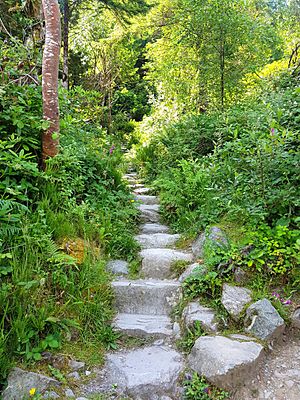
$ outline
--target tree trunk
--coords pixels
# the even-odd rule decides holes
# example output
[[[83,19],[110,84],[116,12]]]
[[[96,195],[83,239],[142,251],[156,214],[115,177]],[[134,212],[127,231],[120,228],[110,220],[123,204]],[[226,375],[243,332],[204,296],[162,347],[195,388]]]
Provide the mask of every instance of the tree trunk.
[[[64,14],[63,19],[64,23],[63,28],[63,75],[62,84],[64,88],[69,89],[69,56],[68,58],[69,52],[69,0],[64,0]]]
[[[61,41],[60,16],[59,6],[57,0],[42,0],[43,9],[45,20],[45,43],[43,55],[42,74],[42,85],[43,107],[43,118],[50,123],[49,128],[43,133],[42,140],[42,156],[44,168],[46,159],[54,156],[58,153],[59,137],[59,115],[58,92],[58,82],[59,60]]]

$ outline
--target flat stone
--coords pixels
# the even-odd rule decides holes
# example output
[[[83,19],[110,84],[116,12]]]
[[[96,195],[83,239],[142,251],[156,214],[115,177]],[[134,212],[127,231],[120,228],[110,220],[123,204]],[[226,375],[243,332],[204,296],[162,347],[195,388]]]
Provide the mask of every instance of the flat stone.
[[[123,260],[112,260],[107,263],[106,269],[114,274],[121,275],[126,275],[129,273],[128,269],[129,263]]]
[[[249,333],[262,340],[272,340],[276,338],[282,334],[285,329],[285,325],[284,321],[268,299],[262,299],[253,304],[247,309],[245,322],[246,328],[246,332]]]
[[[74,398],[75,396],[74,392],[69,388],[65,389],[65,396],[68,398]]]
[[[250,379],[257,371],[258,365],[263,356],[263,346],[254,342],[242,342],[234,340],[221,336],[205,336],[197,339],[188,359],[188,363],[191,369],[195,370],[199,375],[203,376],[209,381],[219,387],[230,390]]]
[[[135,399],[145,399],[149,400],[160,399],[164,396],[169,396],[172,398],[176,397],[177,382],[184,367],[182,356],[176,351],[166,346],[152,346],[136,349],[128,352],[124,351],[109,354],[103,371],[92,381],[85,387],[85,391],[89,393],[96,393],[108,391],[112,386],[123,396],[129,396]]]
[[[147,277],[163,279],[170,277],[172,263],[178,261],[182,261],[191,262],[193,259],[193,255],[189,253],[171,249],[163,249],[159,248],[157,249],[146,249],[141,251],[140,253],[142,260],[142,267],[141,272]]]
[[[183,320],[186,326],[190,328],[194,326],[195,322],[198,321],[205,332],[212,333],[217,333],[218,327],[216,320],[216,316],[214,310],[206,307],[201,306],[198,302],[192,302],[187,305],[183,311]]]
[[[173,308],[179,301],[181,297],[181,288],[180,283],[176,281],[144,280],[134,280],[132,281],[116,281],[112,282],[112,286],[115,296],[115,306],[118,312],[122,313],[159,315],[169,314]]]
[[[76,400],[88,400],[88,398],[84,397],[80,397],[76,398]]]
[[[181,236],[178,234],[156,233],[152,233],[154,234],[141,234],[136,236],[135,238],[142,248],[146,249],[149,248],[162,248],[174,246]]]
[[[159,212],[159,205],[146,205],[142,204],[137,207],[141,213],[141,217],[144,222],[155,222],[153,223],[159,222],[160,216],[158,210]]]
[[[194,263],[194,264],[189,265],[186,270],[182,273],[180,277],[178,278],[179,282],[184,282],[187,278],[199,275],[205,275],[207,272],[207,268],[203,265],[198,263]]]
[[[2,392],[2,400],[19,400],[27,397],[30,389],[35,388],[37,393],[42,393],[49,389],[53,387],[58,387],[62,384],[60,382],[54,379],[44,375],[32,372],[28,372],[23,370],[19,368],[13,368],[8,377],[6,389]]]
[[[80,376],[78,372],[76,371],[72,372],[67,374],[67,378],[72,379],[76,381],[79,381],[80,380]]]
[[[158,197],[157,196],[149,195],[136,195],[136,200],[146,205],[154,205],[159,203]]]
[[[147,223],[141,226],[141,232],[142,234],[161,233],[166,233],[169,231],[169,227],[165,225],[163,225],[159,223]]]
[[[72,370],[73,371],[77,371],[81,370],[85,368],[85,363],[80,361],[72,360],[70,360],[68,364],[69,364],[69,366]]]
[[[299,308],[295,310],[292,315],[291,320],[292,327],[300,329],[300,308]]]
[[[224,232],[219,228],[215,226],[214,226],[210,228],[208,232],[204,232],[199,235],[192,245],[192,250],[195,256],[195,257],[199,258],[203,257],[203,251],[207,241],[212,242],[212,244],[221,247],[226,246],[228,245],[228,241],[226,236]]]
[[[142,337],[151,336],[160,338],[161,337],[172,336],[173,332],[172,327],[172,323],[170,319],[167,315],[153,315],[131,314],[127,314],[123,313],[117,315],[113,325],[117,330],[127,335],[137,337]]]
[[[146,194],[152,191],[150,190],[152,189],[145,187],[141,187],[143,188],[138,188],[134,189],[133,193],[137,195]]]
[[[223,287],[222,297],[221,301],[224,307],[228,312],[235,320],[239,319],[243,311],[245,306],[252,300],[252,293],[249,289],[241,287],[228,285],[229,284],[224,284]]]
[[[256,338],[247,336],[248,335],[238,334],[233,334],[229,335],[230,338],[235,340],[244,341],[256,341]]]

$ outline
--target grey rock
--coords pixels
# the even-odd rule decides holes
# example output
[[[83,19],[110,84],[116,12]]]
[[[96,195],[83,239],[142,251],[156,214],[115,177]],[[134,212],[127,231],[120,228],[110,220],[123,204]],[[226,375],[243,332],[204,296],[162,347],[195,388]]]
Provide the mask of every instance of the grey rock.
[[[152,222],[156,223],[159,222],[160,217],[159,212],[159,205],[147,205],[141,204],[143,205],[139,205],[138,208],[139,209],[141,213],[141,217],[144,222]]]
[[[171,273],[171,267],[173,262],[180,261],[192,262],[193,258],[192,254],[176,250],[170,249],[159,249],[145,249],[140,252],[140,255],[142,259],[142,268],[141,270],[145,277],[160,279],[165,279],[169,277]]]
[[[7,387],[2,394],[2,400],[19,400],[29,395],[29,390],[36,387],[37,393],[42,393],[49,389],[53,387],[58,387],[62,384],[60,382],[54,379],[44,375],[36,373],[30,372],[25,371],[19,368],[14,368],[10,373],[8,377]]]
[[[127,314],[123,313],[117,315],[114,321],[113,325],[116,329],[124,334],[135,337],[145,337],[149,336],[157,338],[161,337],[172,336],[173,334],[172,327],[172,323],[170,319],[167,315],[157,315]]]
[[[246,328],[246,332],[249,333],[262,340],[272,340],[278,337],[284,332],[285,326],[284,320],[282,319],[277,311],[270,302],[270,301],[266,299],[262,299],[253,304],[247,309],[245,322]]]
[[[169,314],[174,306],[178,303],[181,297],[181,287],[178,281],[141,280],[134,280],[132,281],[115,281],[111,283],[115,294],[115,306],[118,312],[120,313],[160,315]]]
[[[142,248],[146,249],[153,248],[161,248],[170,247],[174,246],[181,236],[178,234],[156,233],[152,233],[154,234],[141,234],[136,236],[135,238]]]
[[[76,381],[79,381],[80,380],[80,376],[78,372],[77,371],[73,371],[75,372],[72,372],[68,374],[67,373],[67,378],[72,379]]]
[[[165,225],[163,225],[159,223],[145,223],[145,224],[141,226],[141,232],[142,234],[161,233],[166,233],[169,231],[169,227]]]
[[[296,309],[292,315],[291,320],[292,327],[300,329],[300,308],[299,308],[297,309]]]
[[[206,336],[197,339],[188,359],[188,363],[191,369],[195,370],[200,375],[205,377],[209,381],[219,387],[230,390],[247,381],[251,376],[257,372],[257,367],[263,356],[263,346],[254,342],[241,342],[220,336]]]
[[[65,396],[68,398],[74,398],[75,396],[74,392],[69,388],[65,389]]]
[[[76,400],[88,400],[88,398],[84,397],[80,397],[76,398]]]
[[[81,370],[85,368],[85,363],[80,361],[72,360],[69,361],[69,366],[72,370],[73,371],[77,371]]]
[[[57,399],[61,397],[55,392],[53,391],[46,391],[42,396],[43,399]]]
[[[219,228],[215,226],[214,226],[210,228],[208,232],[205,232],[199,235],[198,237],[192,245],[192,250],[195,256],[200,258],[204,255],[203,254],[204,247],[207,241],[209,241],[216,245],[220,247],[229,245],[228,244],[228,240],[224,232]]]
[[[183,320],[185,325],[189,328],[193,327],[196,321],[200,322],[200,324],[204,331],[210,333],[217,333],[218,327],[216,320],[216,316],[214,310],[206,307],[201,306],[198,302],[192,302],[187,305],[183,311]]]
[[[252,293],[249,289],[241,287],[228,285],[229,284],[224,284],[223,287],[222,297],[221,301],[224,307],[228,312],[235,320],[239,319],[244,308],[252,299]]]
[[[152,205],[157,204],[159,203],[158,198],[157,196],[145,195],[137,195],[136,198],[136,200],[144,204],[148,205]]]
[[[207,268],[203,265],[198,263],[194,263],[194,264],[189,265],[186,270],[182,273],[178,280],[180,281],[178,282],[183,282],[188,278],[194,276],[201,275],[205,275],[207,272]]]
[[[178,339],[181,337],[181,331],[180,324],[178,322],[174,322],[173,327],[173,333],[175,338]]]
[[[86,376],[90,376],[92,372],[88,370],[86,370],[85,373]]]
[[[128,269],[129,263],[123,260],[112,260],[107,263],[106,269],[114,274],[126,275],[129,273]]]
[[[126,395],[138,399],[152,400],[168,396],[172,398],[176,390],[176,383],[179,378],[184,366],[182,356],[174,350],[166,346],[151,346],[137,349],[130,351],[122,351],[107,355],[107,361],[103,371],[85,387],[85,393],[95,393],[101,390],[105,392],[113,385],[118,389],[123,396]]]

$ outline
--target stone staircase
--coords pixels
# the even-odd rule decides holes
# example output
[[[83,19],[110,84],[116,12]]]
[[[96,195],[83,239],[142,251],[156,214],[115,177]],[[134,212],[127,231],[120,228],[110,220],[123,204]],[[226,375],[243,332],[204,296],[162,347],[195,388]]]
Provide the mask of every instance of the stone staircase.
[[[181,285],[178,281],[170,279],[172,263],[179,260],[191,262],[193,258],[191,253],[176,250],[175,246],[180,236],[175,234],[170,234],[168,227],[160,223],[159,202],[157,197],[149,194],[151,190],[138,183],[136,174],[132,173],[125,176],[131,186],[140,210],[142,223],[140,231],[136,238],[142,249],[140,253],[142,264],[141,274],[143,279],[129,280],[124,277],[112,282],[115,298],[115,307],[117,314],[113,324],[118,331],[131,337],[153,339],[151,345],[130,350],[123,349],[108,355],[104,370],[86,387],[87,393],[99,393],[99,389],[109,392],[114,388],[116,392],[134,399],[149,400],[177,399],[182,398],[177,383],[179,377],[184,368],[184,362],[183,358],[173,345],[177,331],[174,327],[170,314],[181,298]]]

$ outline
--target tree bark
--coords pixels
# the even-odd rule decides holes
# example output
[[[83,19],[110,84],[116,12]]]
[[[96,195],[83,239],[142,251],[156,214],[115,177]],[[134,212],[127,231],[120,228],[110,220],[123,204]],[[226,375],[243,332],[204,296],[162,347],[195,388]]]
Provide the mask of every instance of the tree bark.
[[[45,168],[45,162],[49,157],[53,157],[58,153],[59,139],[59,114],[58,91],[58,82],[59,60],[61,41],[60,12],[58,2],[57,0],[42,0],[43,9],[45,20],[45,44],[43,53],[42,76],[43,115],[43,118],[50,123],[49,128],[43,133],[42,140],[42,154],[43,164]]]
[[[63,75],[62,84],[64,88],[69,89],[69,0],[64,0],[64,9],[63,22],[64,20],[63,29]]]

